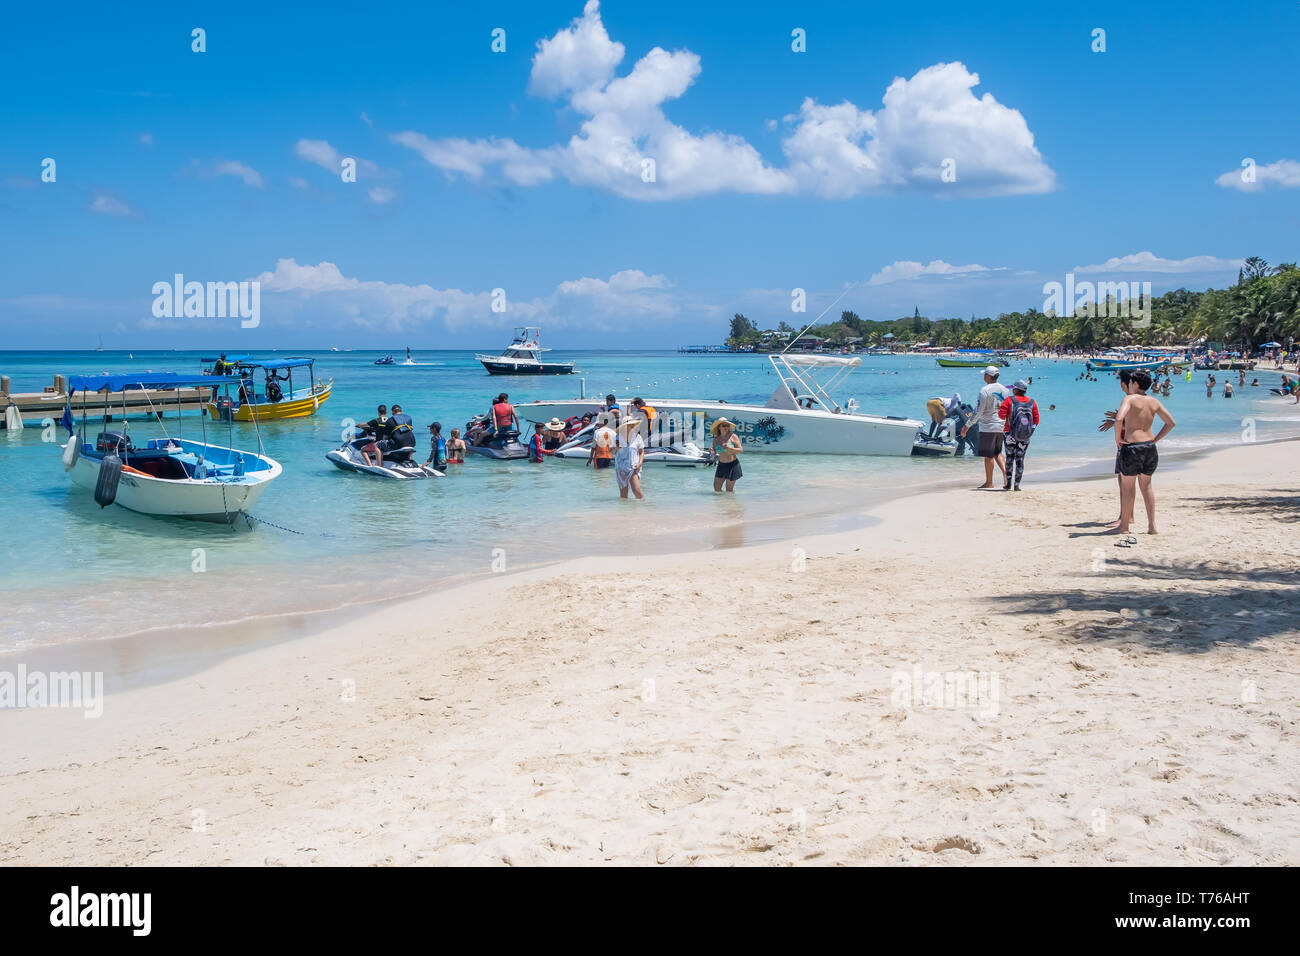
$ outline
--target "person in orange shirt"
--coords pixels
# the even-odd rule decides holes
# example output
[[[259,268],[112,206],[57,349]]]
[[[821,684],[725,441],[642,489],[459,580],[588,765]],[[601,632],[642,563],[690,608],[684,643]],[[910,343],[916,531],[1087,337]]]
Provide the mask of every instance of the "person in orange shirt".
[[[607,418],[603,418],[593,434],[592,450],[587,464],[598,469],[606,469],[612,467],[613,463],[616,434],[613,429],[609,426]]]

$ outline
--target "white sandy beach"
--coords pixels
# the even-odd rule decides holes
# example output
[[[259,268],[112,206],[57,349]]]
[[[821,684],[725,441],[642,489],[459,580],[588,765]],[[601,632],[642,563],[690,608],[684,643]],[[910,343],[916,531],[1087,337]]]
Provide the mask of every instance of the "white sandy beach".
[[[881,522],[860,531],[785,544],[665,557],[588,560],[481,582],[227,660],[183,677],[110,695],[100,720],[61,710],[0,711],[0,862],[7,864],[1131,864],[1286,864],[1300,862],[1300,765],[1295,744],[1300,675],[1300,598],[1294,585],[1300,500],[1294,489],[1296,443],[1238,446],[1156,474],[1161,533],[1126,549],[1099,533],[1117,511],[1114,479],[1035,485],[1031,452],[1024,493],[947,490],[901,499],[875,509]],[[949,694],[927,696],[947,675]]]

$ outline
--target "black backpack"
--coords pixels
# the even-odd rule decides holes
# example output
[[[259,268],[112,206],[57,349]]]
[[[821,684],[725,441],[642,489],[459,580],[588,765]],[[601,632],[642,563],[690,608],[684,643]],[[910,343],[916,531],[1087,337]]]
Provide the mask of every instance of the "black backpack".
[[[1011,399],[1011,408],[1008,415],[1008,426],[1007,433],[1009,438],[1018,442],[1028,441],[1035,429],[1033,418],[1034,402],[1026,397],[1022,400],[1017,400],[1017,396],[1013,395]]]

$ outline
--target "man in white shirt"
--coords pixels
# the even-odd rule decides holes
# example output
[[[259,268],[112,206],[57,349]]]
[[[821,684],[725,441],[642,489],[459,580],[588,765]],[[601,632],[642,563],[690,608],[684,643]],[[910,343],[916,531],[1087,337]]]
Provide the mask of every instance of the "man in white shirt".
[[[962,431],[963,437],[976,422],[980,433],[977,454],[985,459],[985,483],[977,488],[984,489],[993,489],[993,467],[995,462],[1005,478],[1005,460],[1002,452],[1004,424],[999,416],[998,411],[1003,401],[1012,393],[998,382],[1000,371],[998,367],[990,365],[984,369],[984,387],[980,390],[978,403],[973,418]]]
[[[601,412],[598,419],[598,424],[593,436],[591,452],[587,461],[588,467],[593,465],[597,469],[604,469],[612,466],[615,454],[616,434],[609,424],[610,420],[618,420],[606,412]]]

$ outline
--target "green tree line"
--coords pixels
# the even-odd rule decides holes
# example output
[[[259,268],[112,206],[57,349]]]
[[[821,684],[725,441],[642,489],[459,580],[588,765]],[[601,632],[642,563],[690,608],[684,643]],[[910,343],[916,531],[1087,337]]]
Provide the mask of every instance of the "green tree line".
[[[1247,259],[1234,286],[1197,292],[1179,288],[1151,300],[1150,320],[1120,316],[1113,300],[1072,316],[1057,316],[1034,308],[982,318],[927,318],[918,314],[893,320],[865,320],[845,309],[838,320],[812,327],[807,333],[824,339],[832,346],[856,345],[862,347],[930,341],[934,346],[1006,349],[1033,344],[1041,347],[1086,349],[1124,344],[1174,346],[1195,343],[1202,339],[1248,349],[1273,340],[1285,344],[1300,337],[1300,270],[1294,262],[1271,267],[1259,257]],[[783,321],[774,329],[761,329],[739,312],[732,319],[727,346],[781,349],[799,332]]]

